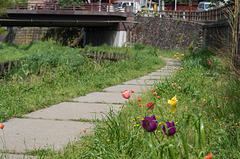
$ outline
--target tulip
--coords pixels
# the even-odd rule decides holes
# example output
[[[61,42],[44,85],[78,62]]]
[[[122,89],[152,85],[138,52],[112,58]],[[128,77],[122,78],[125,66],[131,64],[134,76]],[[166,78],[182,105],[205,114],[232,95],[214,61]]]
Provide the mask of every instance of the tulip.
[[[209,61],[207,62],[208,66],[211,66],[211,62]]]
[[[136,90],[131,90],[131,93],[134,93],[135,91]]]
[[[181,67],[180,70],[183,70],[185,68]]]
[[[4,127],[4,125],[0,125],[0,129],[3,129]]]
[[[157,93],[155,92],[153,92],[153,95],[157,95]]]
[[[138,98],[139,103],[141,100],[141,98]]]
[[[178,56],[177,59],[178,60],[179,60]]]
[[[177,83],[172,83],[172,86],[175,86],[176,84]]]
[[[173,56],[176,57],[176,55]]]
[[[161,127],[163,131],[169,136],[171,136],[175,134],[176,132],[176,128],[174,122],[175,121],[170,122],[166,122],[167,127],[168,131],[167,134],[166,131],[165,125],[164,125]]]
[[[174,69],[177,69],[177,67],[174,67]]]
[[[184,54],[181,54],[181,56],[184,56]]]
[[[170,58],[169,61],[172,61]]]
[[[176,95],[170,100],[168,100],[168,103],[172,105],[171,112],[172,113],[174,113],[176,108],[176,105],[178,101],[176,97]]]
[[[181,88],[179,85],[178,87],[179,91]]]
[[[122,97],[126,99],[129,99],[130,97],[130,92],[128,90],[124,90],[126,91],[122,92]]]
[[[177,55],[179,55],[179,52],[177,52]]]
[[[205,155],[205,159],[212,159],[213,156],[212,153],[209,153],[206,157]]]
[[[145,117],[141,122],[142,125],[144,130],[146,130],[148,132],[152,132],[156,130],[158,125],[158,122],[156,120],[155,115],[150,116],[152,117]]]
[[[147,108],[151,110],[153,110],[155,105],[153,102],[149,102],[147,105]]]
[[[151,89],[152,93],[154,90],[155,89]]]

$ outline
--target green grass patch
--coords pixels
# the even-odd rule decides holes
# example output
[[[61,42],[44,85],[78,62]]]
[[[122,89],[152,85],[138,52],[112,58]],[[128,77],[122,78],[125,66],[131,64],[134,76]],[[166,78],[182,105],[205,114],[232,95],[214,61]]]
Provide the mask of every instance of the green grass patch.
[[[97,62],[81,55],[81,50],[68,47],[63,47],[59,45],[56,45],[51,42],[39,42],[31,44],[33,45],[26,50],[28,55],[19,59],[19,64],[17,68],[13,69],[9,72],[5,72],[4,78],[0,79],[0,120],[1,122],[12,117],[20,117],[24,114],[59,103],[63,101],[70,100],[75,97],[81,96],[94,91],[100,91],[104,88],[121,83],[128,80],[141,76],[164,66],[165,62],[155,56],[155,48],[145,47],[144,46],[140,49],[136,50],[131,59],[126,59],[115,62],[108,61],[102,62]],[[19,49],[19,53],[23,50]],[[17,50],[14,51],[18,54]]]
[[[37,154],[42,157],[57,158],[158,158],[167,159],[172,158],[176,158],[180,159],[185,158],[204,158],[207,154],[212,153],[213,158],[239,158],[240,154],[240,127],[239,129],[240,119],[239,115],[240,111],[240,82],[225,66],[217,56],[207,50],[202,50],[185,57],[183,61],[183,70],[179,70],[174,77],[163,83],[156,83],[153,87],[154,91],[149,91],[140,96],[141,102],[131,98],[127,104],[121,112],[116,112],[110,111],[106,119],[96,125],[93,133],[88,135],[84,133],[79,143],[70,144],[62,150],[57,152],[53,151],[43,154]],[[143,129],[142,124],[142,119],[155,115],[158,127],[154,132],[148,132]],[[172,122],[173,120],[175,124],[176,132],[172,136],[168,136],[162,129],[166,122]],[[167,103],[176,95],[178,101],[176,105],[175,113],[171,113],[172,105]],[[150,110],[145,107],[150,101],[154,103],[154,109]],[[158,95],[153,95],[155,91]],[[211,65],[207,64],[211,61]]]

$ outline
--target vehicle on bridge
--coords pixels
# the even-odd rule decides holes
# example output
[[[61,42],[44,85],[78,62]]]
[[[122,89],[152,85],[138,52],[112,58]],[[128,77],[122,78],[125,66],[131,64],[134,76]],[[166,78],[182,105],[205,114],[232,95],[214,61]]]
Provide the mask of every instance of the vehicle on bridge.
[[[216,8],[216,4],[211,2],[200,2],[198,5],[197,11],[205,11]]]

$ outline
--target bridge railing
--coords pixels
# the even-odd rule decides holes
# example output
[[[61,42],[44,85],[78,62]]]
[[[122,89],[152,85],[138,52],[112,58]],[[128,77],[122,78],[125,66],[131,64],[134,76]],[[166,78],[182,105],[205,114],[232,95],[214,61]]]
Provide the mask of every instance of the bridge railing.
[[[80,4],[76,4],[58,3],[19,3],[12,5],[14,4],[9,5],[7,9],[27,10],[64,10],[81,11],[87,11],[104,12],[113,12],[115,11],[115,7],[114,6],[107,3],[96,3]]]
[[[140,15],[145,16],[156,16],[162,18],[168,18],[184,20],[199,21],[216,21],[220,20],[225,19],[227,15],[226,10],[230,8],[229,6],[225,6],[214,9],[213,9],[206,11],[172,11],[174,10],[168,11],[169,10],[163,11],[148,11],[140,12]]]

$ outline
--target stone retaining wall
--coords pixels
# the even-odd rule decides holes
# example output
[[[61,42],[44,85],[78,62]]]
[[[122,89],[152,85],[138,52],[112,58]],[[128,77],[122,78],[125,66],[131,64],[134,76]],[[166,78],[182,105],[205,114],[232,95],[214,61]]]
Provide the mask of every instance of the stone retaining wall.
[[[134,19],[140,23],[136,26],[136,27],[132,33],[134,35],[132,35],[134,43],[141,43],[145,45],[150,45],[155,46],[163,50],[177,50],[175,49],[186,50],[191,45],[198,46],[203,44],[203,26],[197,23],[186,21],[182,21],[178,20],[170,19],[155,17],[141,17],[139,16]]]

